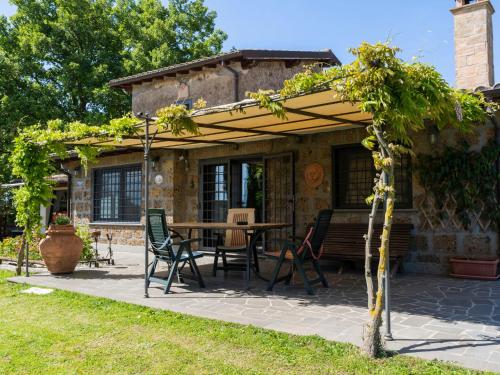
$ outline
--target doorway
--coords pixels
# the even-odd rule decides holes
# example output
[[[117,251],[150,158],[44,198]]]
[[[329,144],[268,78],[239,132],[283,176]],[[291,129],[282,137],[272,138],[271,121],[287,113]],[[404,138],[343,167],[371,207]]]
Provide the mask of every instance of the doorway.
[[[286,238],[294,233],[295,216],[294,209],[294,172],[293,157],[291,153],[261,157],[248,157],[200,161],[201,184],[200,197],[200,220],[204,222],[225,222],[228,208],[255,208],[255,214],[256,222],[287,222],[293,224],[292,228],[268,235],[265,242],[267,246],[274,248],[281,239]],[[212,230],[204,230],[202,246],[206,249],[214,249],[217,243],[217,234]]]

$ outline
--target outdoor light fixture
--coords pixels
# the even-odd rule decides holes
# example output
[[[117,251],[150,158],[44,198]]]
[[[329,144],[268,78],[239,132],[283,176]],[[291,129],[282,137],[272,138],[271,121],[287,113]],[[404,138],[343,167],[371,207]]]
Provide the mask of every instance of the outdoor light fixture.
[[[81,167],[82,166],[77,166],[79,167],[75,167],[73,171],[73,175],[76,177],[78,177],[80,175]]]
[[[156,157],[151,160],[151,164],[152,170],[159,170],[159,165],[160,157]]]
[[[436,125],[431,125],[430,127],[430,131],[429,140],[431,145],[436,145],[438,142],[439,131]]]
[[[185,167],[185,171],[188,171],[189,169],[189,163],[187,158],[183,152],[179,157],[178,160],[180,161],[184,161]]]

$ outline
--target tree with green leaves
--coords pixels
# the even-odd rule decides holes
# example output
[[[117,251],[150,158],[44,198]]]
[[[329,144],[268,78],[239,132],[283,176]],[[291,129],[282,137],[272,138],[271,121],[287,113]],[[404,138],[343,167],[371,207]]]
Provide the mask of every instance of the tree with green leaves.
[[[130,110],[130,96],[119,90],[111,89],[108,85],[109,80],[143,71],[219,53],[226,35],[215,27],[215,12],[208,10],[202,0],[171,0],[164,7],[160,0],[10,0],[17,8],[16,12],[10,19],[0,18],[0,123],[3,138],[0,155],[5,155],[17,128],[58,118],[68,122],[77,120],[93,124],[104,124],[112,118],[121,116]]]

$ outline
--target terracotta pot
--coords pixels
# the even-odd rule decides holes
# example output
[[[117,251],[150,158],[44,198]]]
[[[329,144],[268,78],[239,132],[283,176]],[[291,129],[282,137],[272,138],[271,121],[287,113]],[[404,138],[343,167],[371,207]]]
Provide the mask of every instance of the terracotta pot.
[[[499,278],[497,271],[499,260],[498,258],[484,258],[470,259],[463,257],[454,257],[449,259],[452,270],[451,276],[463,278],[471,278],[487,280],[495,280]]]
[[[79,261],[83,247],[83,242],[75,233],[75,228],[71,225],[50,225],[45,239],[41,240],[39,247],[40,253],[50,273],[55,274],[61,274],[72,273]]]

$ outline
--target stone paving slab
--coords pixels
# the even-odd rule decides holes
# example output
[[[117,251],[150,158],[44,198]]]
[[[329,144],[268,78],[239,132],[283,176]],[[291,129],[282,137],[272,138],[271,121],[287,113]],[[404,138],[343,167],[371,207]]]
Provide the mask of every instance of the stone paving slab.
[[[244,324],[248,324],[300,335],[316,334],[330,340],[360,344],[363,324],[366,319],[366,290],[363,275],[358,273],[348,273],[341,275],[327,271],[330,289],[318,288],[316,296],[308,296],[300,285],[277,286],[273,292],[265,292],[265,282],[253,280],[253,289],[245,292],[242,273],[232,271],[226,279],[222,274],[216,278],[211,277],[211,258],[206,257],[199,263],[207,285],[207,289],[199,289],[195,282],[190,281],[186,284],[174,284],[172,294],[164,295],[160,286],[151,285],[149,299],[144,298],[143,281],[143,256],[141,252],[127,251],[116,251],[116,266],[103,266],[99,269],[82,267],[71,275],[55,277],[43,272],[29,277],[13,277],[10,281],[45,287],[62,289],[157,308],[209,318]],[[427,275],[404,274],[392,280],[392,328],[394,340],[387,343],[388,348],[404,354],[430,359],[453,361],[466,367],[500,372],[500,281],[474,281]],[[265,263],[264,268],[268,273],[273,264]]]

